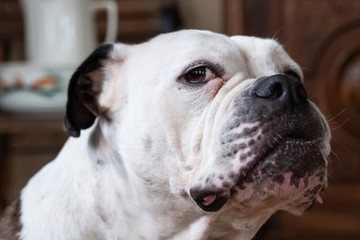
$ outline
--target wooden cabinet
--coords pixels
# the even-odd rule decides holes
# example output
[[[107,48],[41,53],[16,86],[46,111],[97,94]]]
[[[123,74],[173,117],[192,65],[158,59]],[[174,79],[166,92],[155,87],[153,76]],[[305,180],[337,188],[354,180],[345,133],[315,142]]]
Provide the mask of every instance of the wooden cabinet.
[[[31,120],[7,115],[0,111],[0,215],[4,206],[12,201],[14,197],[18,195],[21,190],[30,178],[44,165],[53,159],[58,153],[67,138],[63,126],[63,119]]]

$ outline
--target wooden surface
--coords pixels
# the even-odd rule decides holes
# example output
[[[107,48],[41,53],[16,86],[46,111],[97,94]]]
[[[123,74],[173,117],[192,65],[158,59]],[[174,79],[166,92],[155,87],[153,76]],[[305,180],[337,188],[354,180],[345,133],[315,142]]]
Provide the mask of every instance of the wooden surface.
[[[37,172],[41,167],[54,158],[61,148],[67,138],[63,126],[63,119],[29,119],[8,115],[0,112],[0,213],[5,204],[8,204],[20,191],[25,185],[29,178]]]
[[[7,204],[6,197],[6,193],[5,189],[7,188],[7,183],[6,178],[7,180],[8,176],[6,169],[6,159],[8,158],[9,146],[8,148],[9,142],[9,136],[4,134],[0,134],[0,214]]]
[[[0,111],[0,134],[9,134],[22,132],[21,133],[27,132],[32,133],[30,132],[53,131],[63,131],[63,119],[59,118],[55,119],[37,119],[33,117],[19,116],[4,113]]]
[[[240,35],[244,34],[244,17],[243,17],[245,12],[244,9],[244,1],[232,0],[224,0],[224,18],[225,26],[224,26],[226,34],[230,36],[235,35]]]

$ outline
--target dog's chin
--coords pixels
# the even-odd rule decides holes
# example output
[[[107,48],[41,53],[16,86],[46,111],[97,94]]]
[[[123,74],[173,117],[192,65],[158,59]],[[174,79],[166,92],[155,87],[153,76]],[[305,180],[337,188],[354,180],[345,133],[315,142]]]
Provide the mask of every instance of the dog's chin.
[[[219,211],[221,209],[233,206],[244,206],[248,204],[250,207],[255,205],[260,206],[267,206],[286,210],[296,214],[300,214],[308,209],[316,202],[322,203],[320,194],[327,186],[325,153],[321,149],[325,149],[322,140],[307,140],[295,138],[282,138],[283,140],[271,145],[258,143],[265,148],[260,149],[261,154],[254,154],[252,159],[240,168],[238,172],[233,172],[229,179],[224,179],[220,187],[211,184],[204,188],[195,187],[190,190],[190,194],[193,199],[202,210],[209,212]]]
[[[310,209],[316,202],[323,203],[320,194],[327,186],[326,173],[326,162],[325,158],[320,150],[318,141],[307,141],[299,139],[287,139],[277,145],[270,148],[254,162],[248,164],[247,171],[245,175],[237,181],[237,185],[233,188],[234,198],[242,201],[247,197],[251,196],[252,203],[275,205],[281,206],[283,209],[296,214],[300,214]]]

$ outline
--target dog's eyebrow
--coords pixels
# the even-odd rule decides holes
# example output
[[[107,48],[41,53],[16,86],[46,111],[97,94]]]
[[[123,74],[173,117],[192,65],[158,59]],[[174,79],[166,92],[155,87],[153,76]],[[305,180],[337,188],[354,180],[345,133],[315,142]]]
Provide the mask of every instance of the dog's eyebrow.
[[[204,66],[202,67],[207,67],[212,71],[218,76],[221,77],[225,75],[225,70],[223,66],[218,63],[214,63],[206,59],[202,59],[194,61],[185,67],[184,67],[179,76],[178,79],[179,80],[191,70],[197,67]]]

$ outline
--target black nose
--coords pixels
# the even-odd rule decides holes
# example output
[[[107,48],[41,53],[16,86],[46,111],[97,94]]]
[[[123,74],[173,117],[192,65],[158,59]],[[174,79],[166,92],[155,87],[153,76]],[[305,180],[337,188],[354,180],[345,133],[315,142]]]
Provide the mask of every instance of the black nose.
[[[303,85],[299,79],[295,77],[287,75],[278,74],[268,77],[259,79],[256,86],[253,89],[253,93],[256,97],[264,99],[277,105],[282,109],[290,107],[293,107],[307,99],[307,93]]]
[[[190,190],[190,194],[193,199],[202,210],[210,212],[218,211],[219,210],[224,206],[228,199],[228,193],[225,191],[213,191],[205,190],[197,187],[195,188],[191,188]]]

